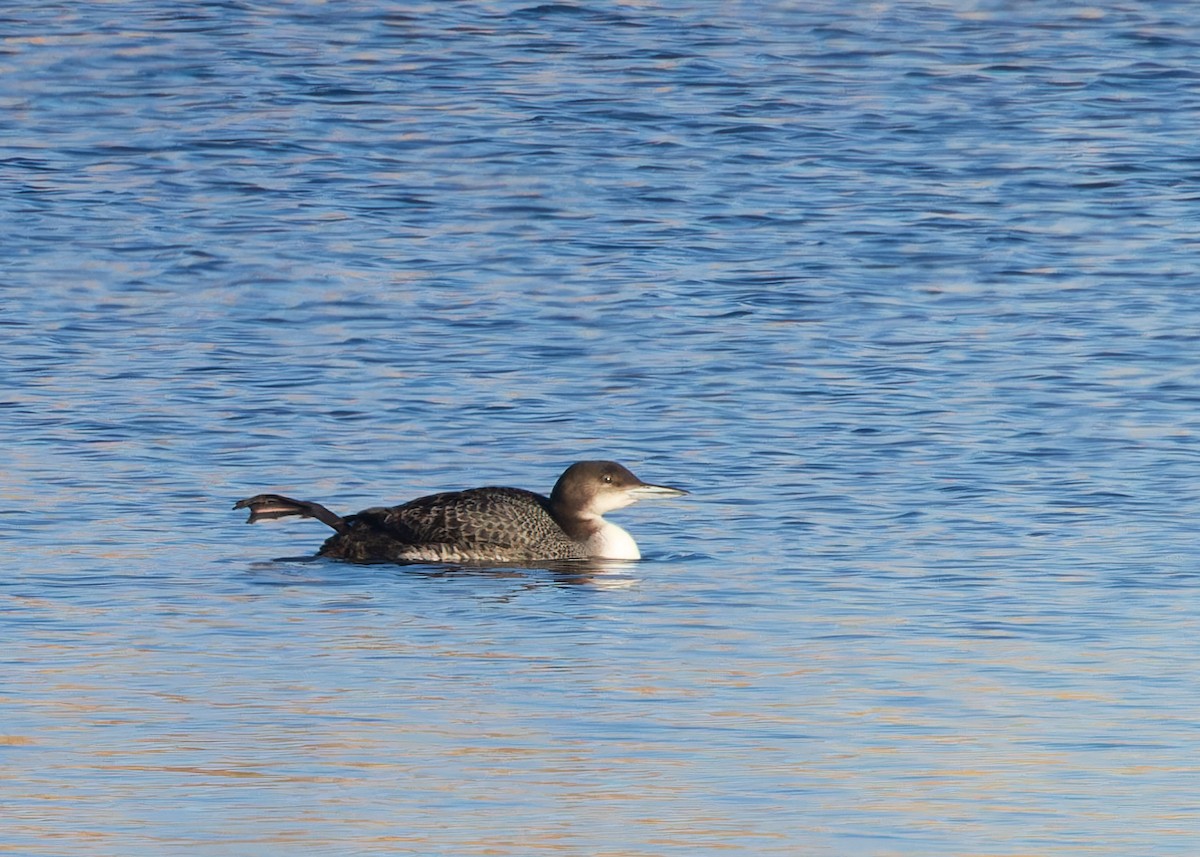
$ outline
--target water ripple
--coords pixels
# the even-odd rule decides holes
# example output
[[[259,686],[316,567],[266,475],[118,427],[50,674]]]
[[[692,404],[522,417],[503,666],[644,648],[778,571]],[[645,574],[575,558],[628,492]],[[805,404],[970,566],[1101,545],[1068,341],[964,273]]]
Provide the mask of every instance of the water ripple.
[[[1191,854],[1194,850],[1196,591],[1192,506],[1200,473],[1194,268],[1197,9],[1182,2],[1096,7],[925,3],[810,5],[531,3],[154,6],[139,2],[10,9],[0,58],[6,257],[0,277],[6,455],[2,485],[6,722],[5,849],[26,854],[410,853],[781,854]],[[547,489],[568,462],[603,455],[693,492],[688,500],[619,511],[648,561],[608,573],[350,566],[310,558],[324,533],[310,520],[247,528],[228,506],[258,489],[305,495],[345,510],[478,483]]]

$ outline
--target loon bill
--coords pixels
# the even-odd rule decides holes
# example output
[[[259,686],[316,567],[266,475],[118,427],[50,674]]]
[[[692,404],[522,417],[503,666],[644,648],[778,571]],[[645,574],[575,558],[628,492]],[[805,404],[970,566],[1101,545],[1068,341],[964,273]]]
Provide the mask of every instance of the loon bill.
[[[290,516],[314,517],[336,531],[318,550],[320,556],[362,562],[508,562],[593,559],[636,560],[642,556],[633,538],[622,528],[605,520],[603,515],[643,499],[677,497],[689,493],[684,490],[645,483],[624,466],[612,461],[581,461],[570,466],[557,481],[549,497],[519,488],[487,487],[434,494],[391,507],[373,507],[343,518],[315,502],[295,500],[275,494],[261,494],[237,502],[233,508],[251,510],[247,523]]]

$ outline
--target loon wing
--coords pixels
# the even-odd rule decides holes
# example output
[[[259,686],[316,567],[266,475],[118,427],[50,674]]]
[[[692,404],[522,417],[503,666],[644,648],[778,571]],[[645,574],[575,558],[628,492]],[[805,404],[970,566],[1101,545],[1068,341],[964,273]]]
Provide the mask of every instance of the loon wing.
[[[480,488],[430,495],[393,507],[366,510],[353,517],[400,541],[409,544],[444,544],[448,545],[514,547],[551,536],[566,537],[546,509],[549,501],[536,493],[514,488]]]

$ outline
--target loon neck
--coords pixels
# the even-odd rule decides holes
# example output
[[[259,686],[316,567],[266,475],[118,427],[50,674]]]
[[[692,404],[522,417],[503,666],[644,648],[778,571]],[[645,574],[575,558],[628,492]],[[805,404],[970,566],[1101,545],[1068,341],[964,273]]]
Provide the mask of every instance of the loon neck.
[[[559,524],[571,539],[582,544],[590,557],[601,559],[622,560],[639,560],[641,556],[638,546],[631,535],[621,527],[606,520],[601,515],[591,514],[564,514],[562,508],[554,508],[554,516]]]
[[[599,559],[620,560],[639,560],[641,555],[636,542],[626,530],[599,517],[596,521],[599,525],[588,537],[585,543],[588,555]]]

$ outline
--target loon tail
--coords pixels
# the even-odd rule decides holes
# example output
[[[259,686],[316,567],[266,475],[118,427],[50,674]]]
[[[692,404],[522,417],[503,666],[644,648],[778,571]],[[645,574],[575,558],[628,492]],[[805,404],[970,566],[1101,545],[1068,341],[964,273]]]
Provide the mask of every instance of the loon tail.
[[[274,494],[261,494],[237,502],[233,509],[249,508],[250,513],[247,523],[254,523],[261,520],[267,520],[290,516],[310,517],[319,520],[341,534],[349,529],[344,519],[319,504],[309,501],[301,501]]]

